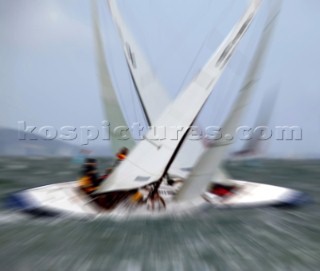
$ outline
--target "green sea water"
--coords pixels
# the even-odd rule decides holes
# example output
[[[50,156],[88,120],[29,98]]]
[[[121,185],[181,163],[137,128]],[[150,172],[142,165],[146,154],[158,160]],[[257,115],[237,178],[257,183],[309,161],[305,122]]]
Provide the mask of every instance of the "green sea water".
[[[261,182],[293,188],[308,193],[313,199],[313,203],[296,209],[286,209],[264,208],[233,210],[222,210],[210,209],[192,216],[156,219],[148,218],[136,220],[115,221],[106,219],[102,220],[86,221],[70,219],[36,219],[6,209],[4,203],[6,195],[19,190],[57,182],[72,181],[77,178],[80,166],[69,159],[42,159],[0,158],[0,198],[1,202],[0,213],[0,271],[86,271],[119,270],[148,271],[157,270],[198,271],[213,270],[230,271],[239,270],[243,271],[276,270],[287,271],[320,270],[320,214],[319,210],[320,182],[320,161],[251,160],[243,162],[229,162],[226,167],[235,178]],[[101,169],[111,161],[100,160]]]

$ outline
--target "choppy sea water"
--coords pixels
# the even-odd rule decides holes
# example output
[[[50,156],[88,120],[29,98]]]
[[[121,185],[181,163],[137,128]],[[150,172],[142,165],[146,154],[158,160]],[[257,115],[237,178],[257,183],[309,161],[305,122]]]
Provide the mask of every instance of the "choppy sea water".
[[[109,220],[82,221],[70,219],[36,219],[9,211],[1,204],[0,211],[0,271],[64,271],[131,270],[135,271],[146,270],[202,271],[209,270],[229,271],[238,270],[244,271],[275,270],[287,271],[320,270],[320,215],[319,211],[320,179],[320,161],[268,161],[230,162],[227,167],[235,178],[268,183],[292,188],[309,193],[315,202],[297,209],[281,209],[267,208],[232,210],[219,210],[213,209],[206,212],[184,217],[119,221]],[[3,204],[6,194],[19,190],[52,183],[76,180],[80,167],[69,159],[40,159],[0,158],[0,199]],[[101,160],[101,168],[108,162]]]

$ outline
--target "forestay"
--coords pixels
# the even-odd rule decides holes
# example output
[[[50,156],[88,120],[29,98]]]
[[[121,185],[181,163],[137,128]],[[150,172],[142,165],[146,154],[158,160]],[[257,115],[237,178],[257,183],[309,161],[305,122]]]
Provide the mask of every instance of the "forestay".
[[[223,135],[229,134],[233,135],[243,114],[246,110],[251,98],[260,75],[267,52],[275,26],[277,16],[280,10],[281,1],[274,1],[274,4],[270,10],[267,21],[260,40],[256,48],[254,55],[254,59],[248,71],[245,81],[244,87],[240,90],[236,101],[223,126]],[[219,183],[219,176],[214,176],[226,155],[229,146],[234,140],[228,140],[223,137],[221,139],[216,141],[201,157],[186,181],[184,185],[177,195],[176,200],[180,201],[187,200],[198,197],[205,191],[209,183],[217,181]]]
[[[168,106],[155,125],[157,127],[166,126],[166,135],[165,139],[160,141],[152,140],[152,131],[147,133],[146,138],[139,144],[135,147],[126,160],[121,163],[110,176],[101,186],[97,193],[103,193],[112,191],[129,190],[139,188],[151,183],[157,182],[162,176],[177,148],[180,144],[188,129],[199,113],[225,68],[232,54],[254,18],[260,4],[261,0],[253,0],[245,14],[233,29],[218,49],[209,60],[196,77],[182,93],[177,97],[175,101]],[[177,137],[177,127],[180,132]]]
[[[107,117],[110,121],[110,137],[112,149],[114,154],[122,147],[126,147],[129,149],[133,148],[134,144],[135,144],[129,133],[126,136],[129,140],[123,140],[123,135],[114,133],[115,127],[122,126],[127,126],[118,101],[115,91],[112,84],[108,68],[106,65],[106,59],[105,54],[103,49],[103,45],[99,28],[99,16],[97,8],[95,1],[92,1],[91,4],[93,24],[94,29],[95,49],[100,81],[101,87],[101,91],[103,99],[105,109]]]

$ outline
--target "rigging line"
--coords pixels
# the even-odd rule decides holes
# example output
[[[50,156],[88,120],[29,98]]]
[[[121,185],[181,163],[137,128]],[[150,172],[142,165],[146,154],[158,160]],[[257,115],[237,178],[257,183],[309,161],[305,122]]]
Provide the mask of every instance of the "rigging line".
[[[151,126],[151,121],[146,108],[141,96],[140,92],[136,83],[136,81],[133,75],[132,71],[130,67],[127,58],[126,61],[130,74],[134,87],[135,90],[141,105],[143,112],[145,116],[145,118],[149,127]]]
[[[201,52],[207,43],[206,43],[212,35],[214,31],[216,28],[216,26],[212,26],[214,27],[208,32],[204,41],[197,52],[197,53],[193,59],[189,69],[188,70],[179,87],[179,90],[181,90],[183,86],[184,86],[186,82],[188,77],[192,70],[192,66],[193,68],[195,64],[198,59]],[[233,6],[236,4],[234,3],[230,3],[226,9],[230,10],[232,5]],[[220,15],[219,20],[217,21],[221,21],[220,18],[222,18],[223,15]],[[225,13],[221,13],[223,14]]]
[[[134,79],[129,66],[128,67],[128,62],[125,55],[125,58],[126,62],[129,72],[129,76],[128,80],[129,80],[131,84],[130,85],[130,92],[131,100],[134,101],[135,101],[137,97],[133,94],[139,95],[138,94],[136,83]],[[135,120],[138,121],[139,118],[140,120],[141,112],[141,108],[137,109],[138,104],[134,102],[132,108],[133,111],[135,116]],[[140,97],[138,96],[138,99],[141,105]],[[144,113],[143,111],[143,115],[145,115]],[[131,89],[134,88],[134,90]],[[139,117],[138,115],[139,113]]]
[[[205,41],[201,46],[197,52],[197,53],[192,62],[189,69],[188,70],[179,87],[179,90],[181,90],[187,79],[189,74],[190,74],[193,67],[194,67],[195,63],[197,60],[200,54],[204,47],[205,43]]]
[[[154,191],[157,191],[159,188],[163,180],[168,173],[168,171],[170,168],[175,159],[179,152],[184,142],[188,135],[190,130],[194,123],[201,111],[201,109],[198,114],[195,117],[193,121],[183,136],[181,140],[177,146],[175,150],[167,164],[164,170],[162,175],[158,181],[155,185]]]
[[[181,140],[175,150],[173,154],[167,164],[162,175],[158,181],[159,182],[156,182],[154,189],[155,192],[158,191],[159,188],[163,180],[168,173],[168,171],[175,159],[184,142],[188,135],[191,127],[193,123],[188,127],[188,128],[186,132],[183,136]]]
[[[257,40],[255,35],[251,35],[247,34],[247,37],[244,37],[243,46],[246,48],[242,50],[239,46],[237,54],[234,54],[233,59],[229,64],[229,69],[232,70],[231,76],[233,74],[232,78],[227,80],[222,77],[221,84],[220,88],[225,90],[220,96],[221,101],[226,101],[219,104],[211,109],[207,111],[207,114],[211,116],[213,120],[217,121],[220,116],[221,116],[220,112],[223,112],[222,108],[231,107],[235,100],[238,93],[243,87],[243,82],[245,74],[244,74],[248,69],[249,64],[252,59],[252,55],[249,58],[245,57],[247,55],[242,53],[250,51],[249,48],[252,48],[252,44],[257,47]],[[225,115],[224,118],[220,120],[221,125],[226,117]],[[226,71],[225,76],[231,73]],[[251,28],[256,30],[257,26]],[[230,99],[231,96],[234,96],[234,98]],[[245,67],[245,69],[242,68]]]
[[[121,91],[122,88],[117,77],[116,73],[111,69],[109,70],[110,76],[113,75],[112,85],[113,85],[115,91],[116,99],[117,103],[118,103],[120,108],[125,122],[124,121],[124,125],[126,125],[130,130],[130,125],[129,121],[133,118],[130,117],[132,116],[131,113],[130,107],[129,109],[123,101],[125,101],[127,100],[122,97],[125,97],[123,91]],[[133,109],[136,117],[137,120],[138,118],[138,117],[135,109]],[[130,82],[130,76],[127,77],[129,78],[125,79]],[[130,85],[129,88],[131,88]],[[132,93],[132,91],[129,92]],[[108,116],[107,116],[108,118],[110,117]]]
[[[135,117],[135,120],[138,120],[138,112],[137,107],[135,102],[134,101],[132,108],[133,113]],[[136,98],[134,94],[134,91],[130,91],[131,102],[132,100],[133,102]],[[132,89],[132,86],[129,88]]]
[[[238,53],[234,55],[234,62],[230,61],[229,67],[233,70],[235,75],[229,80],[224,80],[223,89],[226,89],[225,93],[222,98],[222,100],[230,100],[226,98],[231,96],[235,96],[229,106],[233,106],[232,105],[238,94],[245,86],[247,82],[246,73],[248,72],[250,63],[254,57],[252,53],[249,57],[245,57],[249,55],[242,53],[245,52],[250,52],[249,48],[255,48],[253,51],[255,50],[258,45],[259,41],[265,30],[265,28],[263,28],[258,35],[258,39],[255,34],[253,34],[248,31],[247,37],[244,37],[243,41],[243,45],[244,49],[238,48]],[[215,111],[220,113],[224,107],[225,109],[225,103],[219,103]],[[251,27],[251,32],[256,33],[258,28],[257,25]],[[261,24],[262,22],[258,23]]]
[[[143,136],[144,141],[145,140],[155,147],[159,150],[162,146],[163,145],[158,145],[154,142],[146,137],[147,136]]]

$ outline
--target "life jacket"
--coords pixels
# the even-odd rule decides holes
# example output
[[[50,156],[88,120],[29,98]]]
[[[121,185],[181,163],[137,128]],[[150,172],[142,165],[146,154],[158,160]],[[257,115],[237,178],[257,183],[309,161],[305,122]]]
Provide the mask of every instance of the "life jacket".
[[[143,198],[143,194],[141,192],[137,191],[136,193],[132,195],[131,200],[134,202],[140,202]]]
[[[97,186],[95,186],[93,185],[91,177],[87,176],[85,176],[79,179],[79,187],[85,192],[89,194],[95,191],[96,189],[97,191]]]
[[[117,158],[122,161],[123,160],[126,158],[126,155],[119,153],[118,155],[117,153]]]

